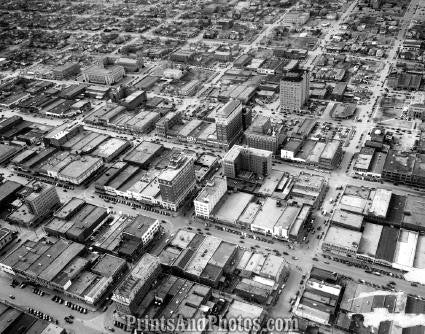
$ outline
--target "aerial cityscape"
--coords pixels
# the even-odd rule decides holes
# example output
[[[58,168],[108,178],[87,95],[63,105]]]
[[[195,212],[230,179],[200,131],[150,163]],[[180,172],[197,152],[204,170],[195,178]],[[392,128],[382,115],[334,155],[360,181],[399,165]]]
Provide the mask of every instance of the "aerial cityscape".
[[[425,0],[0,0],[0,334],[217,333],[425,334]]]

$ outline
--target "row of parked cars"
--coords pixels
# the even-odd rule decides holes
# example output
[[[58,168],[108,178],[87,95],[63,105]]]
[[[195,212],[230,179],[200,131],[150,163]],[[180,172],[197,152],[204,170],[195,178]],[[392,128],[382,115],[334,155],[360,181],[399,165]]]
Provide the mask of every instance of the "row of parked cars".
[[[32,308],[28,308],[28,312],[33,315],[34,315],[40,319],[46,320],[52,322],[58,323],[57,319],[55,322],[54,320],[51,316],[43,313],[39,311]]]
[[[56,295],[55,294],[52,298],[52,301],[61,304],[65,303],[65,305],[73,310],[76,310],[80,312],[80,313],[87,314],[88,312],[89,311],[85,308],[76,304],[71,303],[73,302],[67,301],[66,301],[62,298]]]

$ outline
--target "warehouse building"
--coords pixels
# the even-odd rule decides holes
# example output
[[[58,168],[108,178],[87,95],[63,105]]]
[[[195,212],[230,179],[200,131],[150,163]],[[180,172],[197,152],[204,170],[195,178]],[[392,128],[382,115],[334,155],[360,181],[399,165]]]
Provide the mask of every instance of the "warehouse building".
[[[142,168],[147,169],[151,161],[162,153],[164,149],[163,145],[147,141],[143,141],[126,155],[123,159],[123,161],[139,166]]]
[[[122,139],[116,138],[109,138],[97,147],[93,154],[95,156],[102,158],[106,162],[111,162],[121,154],[128,148],[131,146],[130,142]]]
[[[80,206],[80,204],[77,210],[72,210],[72,214],[68,214],[67,211],[74,205],[73,203],[77,204],[77,200],[71,199],[68,203],[57,212],[55,216],[44,228],[44,229],[47,234],[68,239],[77,242],[83,243],[103,221],[107,216],[107,212],[105,208],[98,207],[94,205],[86,203]],[[68,216],[64,219],[57,217]]]
[[[224,280],[223,274],[229,274],[232,269],[232,263],[236,255],[237,250],[237,246],[212,236],[197,234],[193,232],[184,230],[179,230],[174,237],[162,251],[159,256],[163,266],[167,267],[180,275],[209,286],[216,287]]]
[[[330,226],[324,239],[322,245],[322,249],[329,252],[346,256],[356,256],[362,237],[362,233],[358,231],[355,231],[340,227],[336,226]]]

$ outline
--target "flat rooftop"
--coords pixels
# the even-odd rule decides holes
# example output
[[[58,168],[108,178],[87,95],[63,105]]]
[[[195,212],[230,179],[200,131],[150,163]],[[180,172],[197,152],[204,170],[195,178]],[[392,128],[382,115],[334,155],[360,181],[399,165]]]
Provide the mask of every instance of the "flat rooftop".
[[[218,177],[216,176],[209,182],[206,185],[198,195],[196,198],[196,201],[206,203],[210,202],[214,197],[218,196],[218,194],[223,187],[227,190],[227,182],[225,178]]]
[[[393,193],[389,190],[383,189],[377,189],[374,194],[372,202],[368,210],[369,214],[374,216],[377,217],[385,218],[387,214],[392,194]]]
[[[378,247],[379,241],[381,237],[383,227],[384,226],[370,223],[366,223],[364,227],[362,238],[359,246],[358,253],[372,257],[375,257]]]
[[[360,230],[362,226],[363,220],[363,216],[359,214],[356,214],[341,210],[342,209],[336,209],[333,215],[332,220],[333,223],[340,225],[344,227],[356,230]]]
[[[231,193],[230,195],[225,195],[221,202],[221,204],[216,211],[215,216],[218,220],[229,222],[236,222],[236,221],[242,213],[247,205],[252,201],[253,195],[246,193],[240,192],[235,193]]]
[[[216,116],[220,118],[228,118],[234,110],[240,106],[241,104],[242,103],[238,100],[234,99],[228,102],[217,112]]]
[[[330,245],[334,245],[354,252],[357,252],[362,237],[362,233],[357,231],[350,230],[345,228],[334,226],[330,226],[326,235],[323,242]]]
[[[325,147],[320,157],[320,159],[324,159],[331,160],[333,159],[337,151],[341,144],[342,143],[338,140],[333,140],[329,142],[328,142]]]
[[[265,201],[255,219],[251,227],[254,228],[273,231],[274,227],[285,210],[285,206],[278,206],[277,203],[278,200],[269,197]]]
[[[418,241],[419,233],[417,232],[409,231],[401,228],[397,243],[396,248],[394,256],[394,263],[404,268],[413,268],[415,258]]]

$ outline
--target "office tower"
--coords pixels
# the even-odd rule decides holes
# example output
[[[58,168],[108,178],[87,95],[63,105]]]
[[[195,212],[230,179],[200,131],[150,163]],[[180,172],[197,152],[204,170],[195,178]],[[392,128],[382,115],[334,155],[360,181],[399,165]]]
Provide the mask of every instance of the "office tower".
[[[238,100],[230,100],[227,104],[223,106],[221,110],[217,112],[216,119],[216,123],[217,139],[221,146],[228,148],[232,146],[237,140],[243,131],[242,112],[242,103]]]
[[[196,182],[194,163],[193,158],[181,153],[179,153],[172,157],[170,163],[166,169],[159,175],[158,180],[162,200],[165,207],[172,210],[176,210],[185,198],[194,187]]]
[[[280,83],[280,98],[281,110],[293,112],[299,112],[308,99],[309,93],[309,73],[305,70],[296,69],[286,72],[283,76]]]

